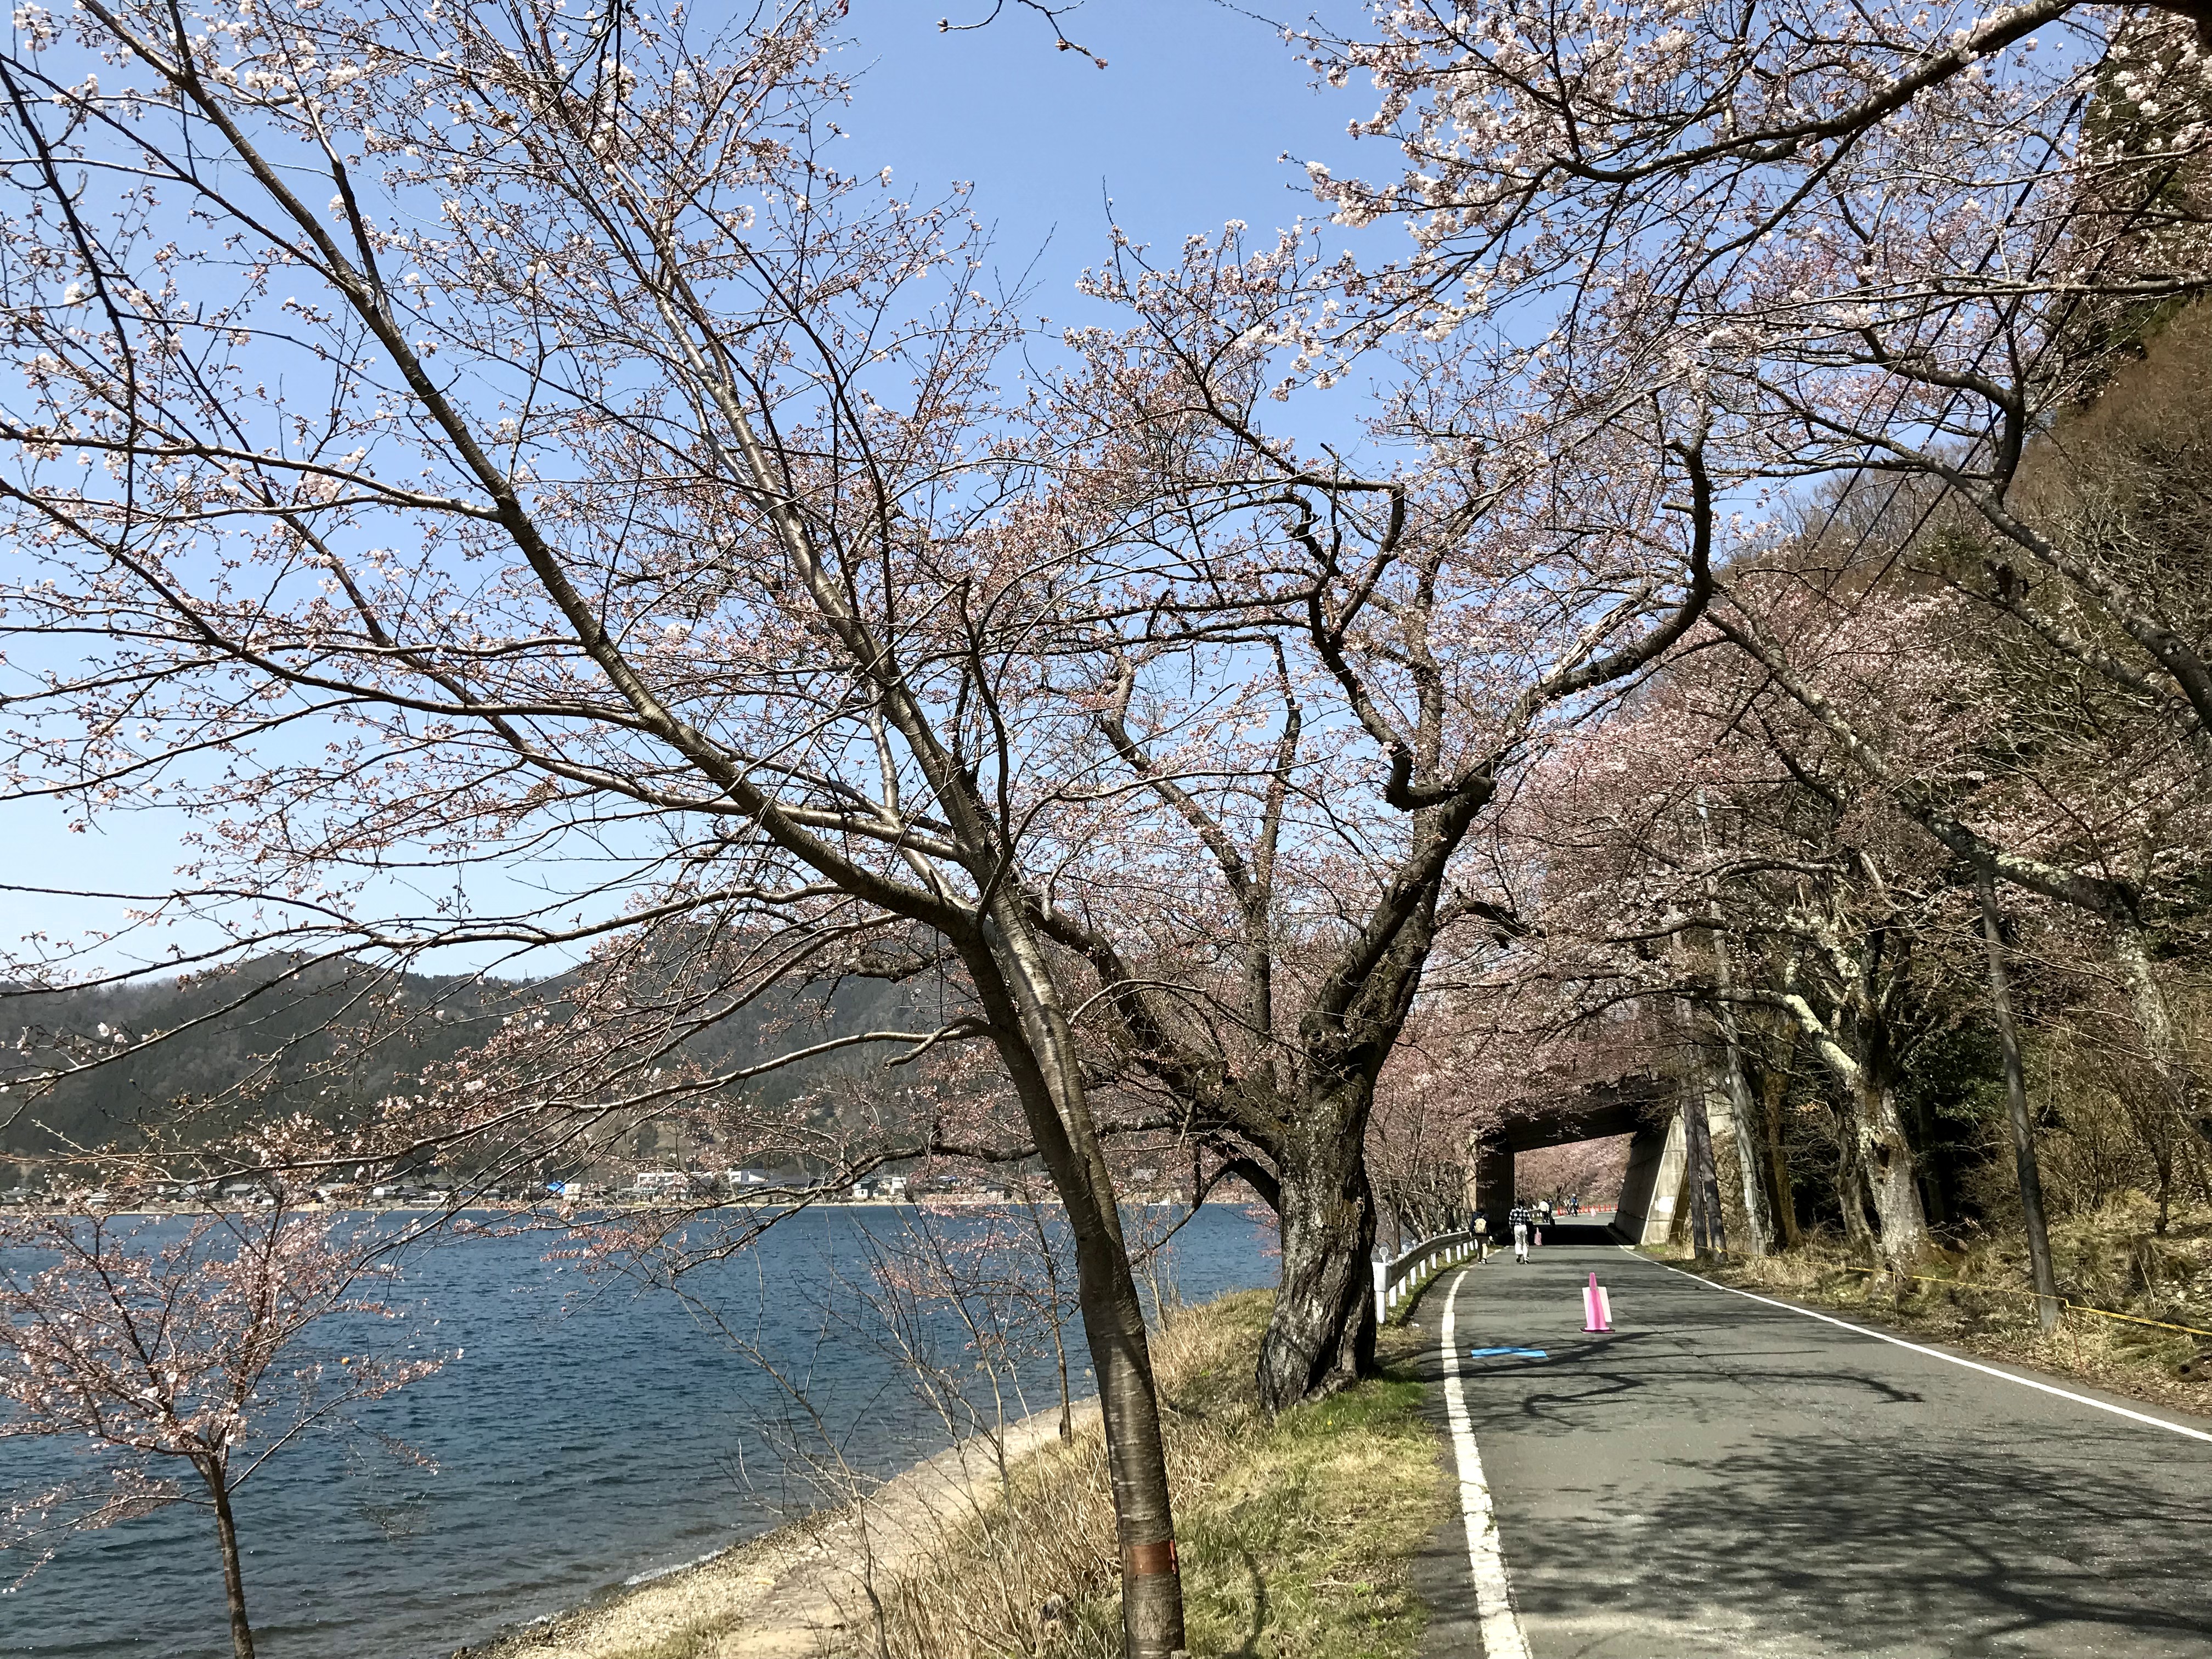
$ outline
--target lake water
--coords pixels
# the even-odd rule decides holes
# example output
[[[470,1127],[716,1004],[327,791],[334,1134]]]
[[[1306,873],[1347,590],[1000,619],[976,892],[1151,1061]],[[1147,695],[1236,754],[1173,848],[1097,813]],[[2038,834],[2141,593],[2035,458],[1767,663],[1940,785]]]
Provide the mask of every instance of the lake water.
[[[775,1228],[751,1249],[695,1279],[708,1315],[664,1291],[582,1275],[573,1261],[549,1261],[544,1236],[497,1238],[425,1251],[406,1262],[404,1284],[422,1347],[463,1354],[436,1376],[360,1413],[362,1427],[404,1442],[434,1458],[434,1472],[386,1455],[364,1435],[307,1441],[265,1466],[241,1491],[238,1505],[249,1607],[264,1659],[429,1659],[759,1533],[821,1498],[806,1470],[823,1435],[800,1424],[790,1393],[731,1340],[747,1341],[804,1392],[847,1460],[883,1475],[946,1444],[949,1431],[888,1352],[884,1323],[850,1289],[866,1279],[871,1237],[896,1233],[901,1212],[823,1208]],[[0,1604],[0,1650],[44,1656],[225,1657],[229,1649],[213,1529],[204,1512],[178,1505],[147,1519],[65,1540],[59,1556]],[[1160,1272],[1188,1301],[1276,1281],[1273,1235],[1237,1208],[1206,1206],[1176,1235]],[[0,1442],[0,1489],[27,1485],[52,1471],[52,1448]],[[1056,1370],[1048,1360],[1024,1367],[1008,1415],[1057,1404]],[[964,1335],[941,1315],[921,1321],[919,1336],[957,1361]],[[1066,1333],[1076,1392],[1090,1392],[1079,1324]]]

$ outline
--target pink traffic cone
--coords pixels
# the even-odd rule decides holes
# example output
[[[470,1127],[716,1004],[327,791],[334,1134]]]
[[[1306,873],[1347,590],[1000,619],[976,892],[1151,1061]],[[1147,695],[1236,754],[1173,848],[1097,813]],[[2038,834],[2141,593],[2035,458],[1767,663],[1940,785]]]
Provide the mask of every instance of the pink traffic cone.
[[[1605,1333],[1610,1331],[1609,1313],[1609,1300],[1605,1291],[1598,1285],[1595,1274],[1592,1272],[1583,1292],[1586,1316],[1585,1333]]]

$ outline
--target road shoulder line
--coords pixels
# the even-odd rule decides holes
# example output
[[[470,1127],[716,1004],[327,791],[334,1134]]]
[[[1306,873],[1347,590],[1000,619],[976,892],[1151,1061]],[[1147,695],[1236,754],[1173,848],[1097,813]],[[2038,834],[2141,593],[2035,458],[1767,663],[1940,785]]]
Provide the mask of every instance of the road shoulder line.
[[[1829,1324],[1845,1330],[2064,1400],[2210,1444],[2212,1433],[2196,1429],[1921,1344],[1844,1321],[1815,1310],[1729,1286],[1643,1255],[1625,1243],[1616,1247],[1635,1259],[1706,1287]],[[1450,1324],[1447,1308],[1447,1331]]]
[[[1511,1602],[1493,1505],[1474,1436],[1463,1389],[1455,1334],[1455,1300],[1469,1269],[1462,1267],[1453,1280],[1440,1321],[1440,1346],[1448,1421],[1458,1468],[1462,1513],[1485,1659],[1529,1659],[1525,1636]]]

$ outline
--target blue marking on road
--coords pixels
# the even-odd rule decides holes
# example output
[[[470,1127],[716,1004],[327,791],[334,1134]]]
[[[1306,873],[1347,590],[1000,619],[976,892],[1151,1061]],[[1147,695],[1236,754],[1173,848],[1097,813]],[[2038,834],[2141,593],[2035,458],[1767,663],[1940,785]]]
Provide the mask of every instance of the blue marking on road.
[[[1470,1349],[1471,1356],[1474,1358],[1498,1357],[1515,1357],[1535,1358],[1547,1358],[1547,1351],[1540,1349],[1516,1347],[1492,1347]]]

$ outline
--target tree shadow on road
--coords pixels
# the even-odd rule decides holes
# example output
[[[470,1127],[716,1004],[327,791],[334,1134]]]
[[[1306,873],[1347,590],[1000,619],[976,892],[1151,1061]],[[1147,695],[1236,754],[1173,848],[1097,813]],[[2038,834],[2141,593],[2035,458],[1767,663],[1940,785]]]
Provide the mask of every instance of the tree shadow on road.
[[[1606,1600],[1713,1625],[1790,1632],[1854,1652],[2194,1654],[2212,1650],[2212,1597],[2202,1566],[2212,1532],[2212,1497],[2110,1467],[2055,1465],[2033,1448],[1939,1450],[1887,1438],[1854,1443],[1791,1433],[1714,1460],[1662,1460],[1680,1482],[1664,1492],[1650,1484],[1576,1522],[1568,1551],[1586,1563],[1601,1557]],[[1586,1608],[1592,1587],[1588,1573],[1521,1571],[1516,1586],[1524,1616],[1572,1618]],[[1555,1559],[1556,1522],[1522,1547]]]
[[[1757,1321],[1686,1334],[1668,1327],[1559,1343],[1542,1360],[1460,1360],[1472,1425],[1495,1489],[1516,1601],[1525,1618],[1608,1654],[1633,1652],[1637,1620],[1680,1637],[1648,1650],[1903,1656],[2212,1656],[2212,1587],[2203,1566],[2212,1533],[2212,1461],[2203,1448],[2030,1396],[1984,1400],[1890,1378],[1883,1352]],[[1513,1333],[1525,1294],[1485,1285],[1485,1328]],[[1442,1374],[1433,1347],[1419,1368],[1431,1381]]]

